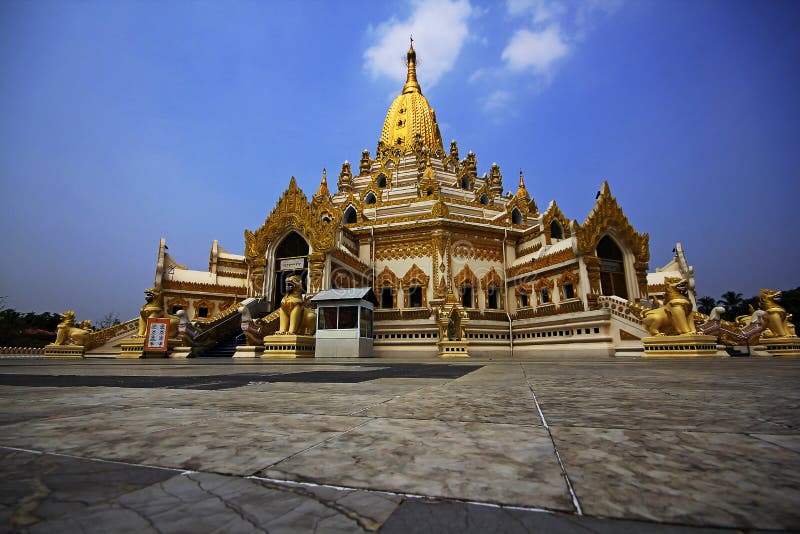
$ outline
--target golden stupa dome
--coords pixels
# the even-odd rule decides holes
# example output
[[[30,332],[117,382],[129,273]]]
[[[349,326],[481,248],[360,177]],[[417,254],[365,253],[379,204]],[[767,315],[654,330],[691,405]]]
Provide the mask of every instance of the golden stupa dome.
[[[413,149],[416,134],[420,134],[424,145],[434,151],[439,150],[444,151],[440,132],[436,120],[435,113],[422,93],[416,77],[416,54],[413,48],[413,39],[407,55],[408,76],[402,92],[393,102],[387,113],[382,132],[382,141],[388,147],[401,148],[404,152]]]

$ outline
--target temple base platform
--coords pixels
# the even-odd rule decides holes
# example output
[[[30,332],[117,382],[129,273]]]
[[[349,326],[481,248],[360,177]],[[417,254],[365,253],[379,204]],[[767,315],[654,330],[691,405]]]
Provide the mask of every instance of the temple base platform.
[[[438,351],[438,356],[441,358],[465,358],[469,357],[468,346],[469,342],[466,340],[443,340],[437,343]]]
[[[232,357],[235,358],[260,358],[265,350],[265,346],[238,345],[240,346],[236,346],[236,350]]]
[[[676,336],[656,336],[646,337],[642,339],[644,346],[644,357],[719,357],[728,356],[725,352],[718,350],[715,336],[705,335],[680,335]]]
[[[120,344],[120,351],[116,358],[127,359],[154,358],[167,358],[173,350],[181,345],[181,340],[174,338],[168,339],[167,346],[167,351],[144,351],[145,337],[136,336],[131,338],[123,340]]]
[[[85,354],[84,346],[80,345],[60,345],[50,344],[45,347],[44,356],[45,358],[72,359],[80,359],[84,358],[84,352]]]
[[[759,343],[767,354],[774,356],[800,356],[800,337],[793,337],[785,336],[787,337],[765,338],[760,338]]]
[[[259,356],[263,359],[279,359],[312,358],[315,356],[315,347],[316,341],[315,336],[287,334],[283,335],[273,335],[264,337],[264,348],[263,353]]]

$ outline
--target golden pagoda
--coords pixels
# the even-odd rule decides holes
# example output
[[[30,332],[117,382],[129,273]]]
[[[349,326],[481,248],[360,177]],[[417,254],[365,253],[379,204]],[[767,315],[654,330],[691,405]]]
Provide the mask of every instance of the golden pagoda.
[[[162,292],[164,312],[171,315],[181,310],[185,323],[215,325],[216,332],[245,305],[255,316],[265,317],[254,332],[268,332],[284,294],[284,280],[299,275],[306,297],[331,288],[373,288],[378,303],[374,315],[374,354],[444,355],[443,340],[461,341],[469,355],[525,354],[540,351],[608,355],[642,352],[642,338],[649,336],[641,321],[641,309],[665,293],[665,281],[678,276],[693,288],[693,273],[678,245],[674,261],[650,274],[648,235],[635,230],[604,181],[592,210],[582,223],[566,217],[554,200],[541,212],[520,173],[517,191],[504,193],[503,173],[495,162],[481,175],[476,155],[470,151],[463,158],[454,140],[445,151],[434,110],[424,95],[417,77],[417,64],[413,41],[407,53],[407,80],[389,108],[374,155],[364,149],[356,168],[344,161],[332,195],[324,170],[318,191],[308,199],[293,178],[262,226],[252,231],[246,230],[244,255],[230,253],[214,242],[207,271],[192,271],[171,256],[163,239],[159,248],[155,285]]]

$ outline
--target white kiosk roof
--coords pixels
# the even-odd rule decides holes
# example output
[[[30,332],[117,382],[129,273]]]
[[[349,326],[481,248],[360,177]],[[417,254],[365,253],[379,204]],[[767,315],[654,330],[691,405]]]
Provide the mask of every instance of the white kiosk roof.
[[[361,288],[346,288],[322,290],[310,299],[314,302],[327,301],[360,300],[365,300],[376,304],[377,300],[371,287],[363,287]]]

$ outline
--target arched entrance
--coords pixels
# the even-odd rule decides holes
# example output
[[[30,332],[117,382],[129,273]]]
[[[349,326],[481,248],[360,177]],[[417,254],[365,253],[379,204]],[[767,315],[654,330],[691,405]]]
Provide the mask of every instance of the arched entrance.
[[[596,250],[597,255],[600,259],[600,274],[601,290],[602,294],[607,296],[614,295],[627,300],[628,299],[623,252],[612,238],[606,235],[598,243]]]
[[[277,309],[285,293],[285,281],[289,276],[296,275],[301,276],[304,293],[307,289],[307,276],[308,272],[307,259],[309,252],[308,243],[297,232],[290,232],[280,243],[275,250],[274,259],[275,267],[273,297],[273,309]]]

